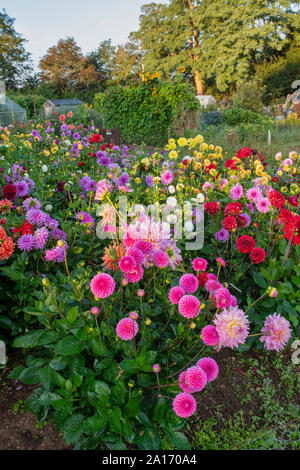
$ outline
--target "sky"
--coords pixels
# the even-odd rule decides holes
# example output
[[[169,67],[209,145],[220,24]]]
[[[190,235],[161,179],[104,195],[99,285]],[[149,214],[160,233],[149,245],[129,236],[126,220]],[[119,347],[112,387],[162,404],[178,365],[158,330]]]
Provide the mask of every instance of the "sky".
[[[35,71],[37,71],[40,58],[44,55],[48,48],[56,44],[59,39],[73,36],[84,54],[96,48],[101,41],[111,38],[114,45],[124,43],[127,39],[129,33],[138,29],[141,6],[148,3],[167,3],[167,0],[55,0],[48,1],[37,0],[2,0],[2,4],[9,16],[15,18],[15,30],[28,40],[26,50],[32,54]]]

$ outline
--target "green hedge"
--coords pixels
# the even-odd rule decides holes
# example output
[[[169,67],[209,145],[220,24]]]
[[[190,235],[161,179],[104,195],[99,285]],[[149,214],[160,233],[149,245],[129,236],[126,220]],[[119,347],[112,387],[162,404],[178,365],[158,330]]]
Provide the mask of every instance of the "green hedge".
[[[111,127],[120,126],[121,136],[127,144],[135,143],[140,144],[144,143],[148,145],[162,145],[167,141],[168,131],[176,117],[184,110],[193,110],[198,108],[199,104],[195,96],[194,90],[185,84],[174,84],[155,81],[145,83],[136,83],[126,86],[116,86],[109,89],[103,93],[96,94],[94,106],[103,114],[106,127]]]

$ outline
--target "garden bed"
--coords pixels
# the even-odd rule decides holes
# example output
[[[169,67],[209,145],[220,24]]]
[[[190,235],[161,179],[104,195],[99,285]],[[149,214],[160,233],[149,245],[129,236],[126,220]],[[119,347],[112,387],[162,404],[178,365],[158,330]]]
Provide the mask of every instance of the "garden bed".
[[[288,350],[279,355],[271,353],[267,356],[253,350],[243,354],[226,349],[212,356],[218,361],[220,373],[214,385],[201,394],[196,395],[198,407],[197,414],[187,421],[185,433],[191,442],[193,449],[238,449],[299,449],[300,434],[299,401],[299,368],[291,363],[291,352]],[[24,411],[23,405],[36,386],[23,385],[7,377],[12,368],[23,362],[22,355],[13,350],[8,365],[3,372],[0,388],[0,410],[1,418],[0,441],[0,450],[67,450],[73,448],[64,442],[63,438],[53,423],[39,423],[32,413]],[[172,443],[165,439],[163,443],[166,450],[173,449]]]

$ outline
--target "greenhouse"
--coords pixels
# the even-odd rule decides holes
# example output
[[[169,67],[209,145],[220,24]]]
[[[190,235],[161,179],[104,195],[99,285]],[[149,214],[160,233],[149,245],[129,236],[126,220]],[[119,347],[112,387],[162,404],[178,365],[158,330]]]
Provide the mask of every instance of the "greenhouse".
[[[11,99],[6,96],[2,96],[0,102],[0,126],[5,127],[16,122],[26,122],[26,110],[20,106]]]

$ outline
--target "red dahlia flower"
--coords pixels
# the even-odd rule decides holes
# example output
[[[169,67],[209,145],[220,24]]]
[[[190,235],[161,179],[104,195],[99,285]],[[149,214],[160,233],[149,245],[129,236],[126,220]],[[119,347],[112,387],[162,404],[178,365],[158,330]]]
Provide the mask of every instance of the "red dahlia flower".
[[[285,233],[284,237],[289,241],[293,235],[292,244],[295,245],[299,245],[300,243],[300,216],[296,215],[289,221],[289,223],[284,226],[284,233]]]
[[[204,287],[208,279],[208,273],[204,272],[200,272],[197,274],[197,278],[199,282],[199,285],[202,287]]]
[[[221,209],[220,204],[216,202],[205,202],[204,205],[204,211],[208,213],[209,214],[214,215],[218,213]]]
[[[12,234],[13,232],[15,235],[13,236],[17,236],[16,234],[19,233],[21,233],[22,237],[24,235],[30,234],[31,235],[33,233],[34,229],[33,225],[32,225],[26,220],[17,230],[16,228],[12,230]]]
[[[276,208],[282,208],[285,204],[285,199],[283,195],[279,192],[275,190],[273,190],[268,193],[268,198],[272,205]]]
[[[298,207],[299,203],[298,199],[299,197],[299,195],[297,195],[290,197],[291,196],[287,196],[288,203],[294,207]]]
[[[228,206],[225,207],[224,214],[226,216],[237,216],[241,214],[243,209],[241,204],[238,202],[233,202],[226,205]]]
[[[228,216],[223,220],[222,225],[224,229],[230,231],[236,228],[237,228],[237,222],[235,218],[231,216]]]
[[[244,158],[248,158],[252,153],[252,150],[250,148],[244,147],[245,148],[241,148],[236,154],[236,157],[240,159]]]
[[[279,222],[284,223],[282,224],[287,224],[292,223],[293,219],[293,215],[289,210],[282,208],[279,213],[278,218]]]
[[[10,184],[6,184],[2,189],[2,191],[3,197],[8,199],[11,200],[15,198],[17,192],[17,188],[15,184],[9,183]]]
[[[246,235],[242,235],[244,236],[239,237],[236,242],[237,248],[241,253],[250,253],[253,248],[254,248],[256,243],[254,239],[250,236]]]
[[[258,247],[255,247],[251,250],[250,257],[253,264],[257,264],[261,263],[265,260],[266,254],[264,250],[262,248]]]
[[[225,163],[225,167],[232,170],[238,170],[238,167],[236,165],[235,160],[231,159],[228,159]]]

